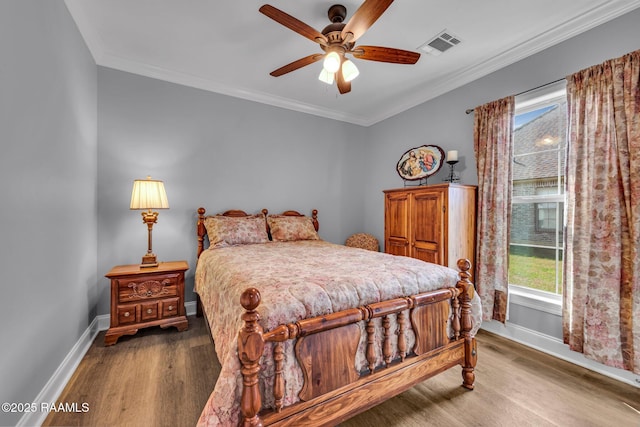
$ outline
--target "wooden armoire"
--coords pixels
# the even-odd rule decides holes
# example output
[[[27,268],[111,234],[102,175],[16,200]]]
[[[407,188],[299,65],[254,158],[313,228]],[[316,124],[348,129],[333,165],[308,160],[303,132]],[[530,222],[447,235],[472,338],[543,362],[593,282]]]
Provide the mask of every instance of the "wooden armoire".
[[[385,190],[385,253],[411,257],[457,269],[456,264],[458,259],[463,258],[468,259],[475,268],[476,205],[477,186],[448,183]]]

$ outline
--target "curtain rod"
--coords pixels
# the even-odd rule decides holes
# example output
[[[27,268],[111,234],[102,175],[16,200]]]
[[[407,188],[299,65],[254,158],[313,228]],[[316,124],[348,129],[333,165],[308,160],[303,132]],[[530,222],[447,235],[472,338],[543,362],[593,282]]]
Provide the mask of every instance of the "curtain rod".
[[[561,78],[538,86],[531,89],[526,90],[516,94],[513,96],[517,96],[525,94],[544,87],[550,85],[566,80],[566,78]],[[469,109],[465,110],[465,114],[469,114],[473,112],[474,112],[474,108]]]

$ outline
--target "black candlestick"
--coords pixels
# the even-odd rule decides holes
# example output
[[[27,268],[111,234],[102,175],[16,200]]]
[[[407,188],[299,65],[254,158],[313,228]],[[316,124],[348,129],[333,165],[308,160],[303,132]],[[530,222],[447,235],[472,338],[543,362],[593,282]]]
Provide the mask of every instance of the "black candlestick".
[[[454,161],[446,161],[447,165],[448,163],[450,167],[450,172],[447,178],[444,179],[444,181],[453,183],[454,182],[459,182],[460,179],[454,171],[454,165],[458,163],[458,159]]]

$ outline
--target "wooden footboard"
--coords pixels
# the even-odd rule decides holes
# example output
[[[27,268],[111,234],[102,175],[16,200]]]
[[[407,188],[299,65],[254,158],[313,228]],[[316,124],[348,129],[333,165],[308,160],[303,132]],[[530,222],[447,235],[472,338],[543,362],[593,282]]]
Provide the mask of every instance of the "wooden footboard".
[[[409,297],[389,300],[280,326],[265,333],[259,324],[260,316],[256,310],[260,303],[260,292],[252,287],[242,294],[241,303],[245,310],[243,317],[244,325],[238,335],[238,353],[242,364],[243,386],[241,409],[243,426],[277,425],[300,425],[311,426],[334,425],[370,408],[443,371],[457,365],[462,365],[463,388],[474,389],[477,354],[475,339],[471,335],[471,300],[474,290],[470,278],[470,261],[459,259],[460,278],[456,287],[427,292]],[[284,408],[283,342],[296,339],[295,354],[303,373],[304,384],[299,394],[300,402]],[[275,408],[262,410],[262,401],[258,384],[260,362],[266,342],[273,342],[273,355],[275,370],[273,389]],[[366,369],[356,371],[356,359],[362,332],[359,322],[364,322]],[[415,335],[415,344],[408,349],[404,332],[410,323]],[[374,321],[380,318],[383,332],[382,344],[376,344]],[[451,337],[447,332],[451,318]],[[390,325],[394,322],[398,325],[393,331]]]

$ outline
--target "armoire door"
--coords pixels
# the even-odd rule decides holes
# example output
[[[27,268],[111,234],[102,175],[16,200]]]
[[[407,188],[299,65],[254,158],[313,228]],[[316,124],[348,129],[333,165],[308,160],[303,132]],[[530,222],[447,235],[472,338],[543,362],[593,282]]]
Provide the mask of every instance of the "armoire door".
[[[410,256],[409,231],[409,197],[407,193],[402,193],[398,194],[387,194],[385,202],[385,244],[386,242],[385,252],[390,254],[404,256]]]
[[[417,192],[413,195],[412,218],[412,246],[413,257],[425,261],[437,264],[445,265],[446,260],[444,259],[445,253],[444,207],[444,193],[440,191],[434,191],[432,192]]]

